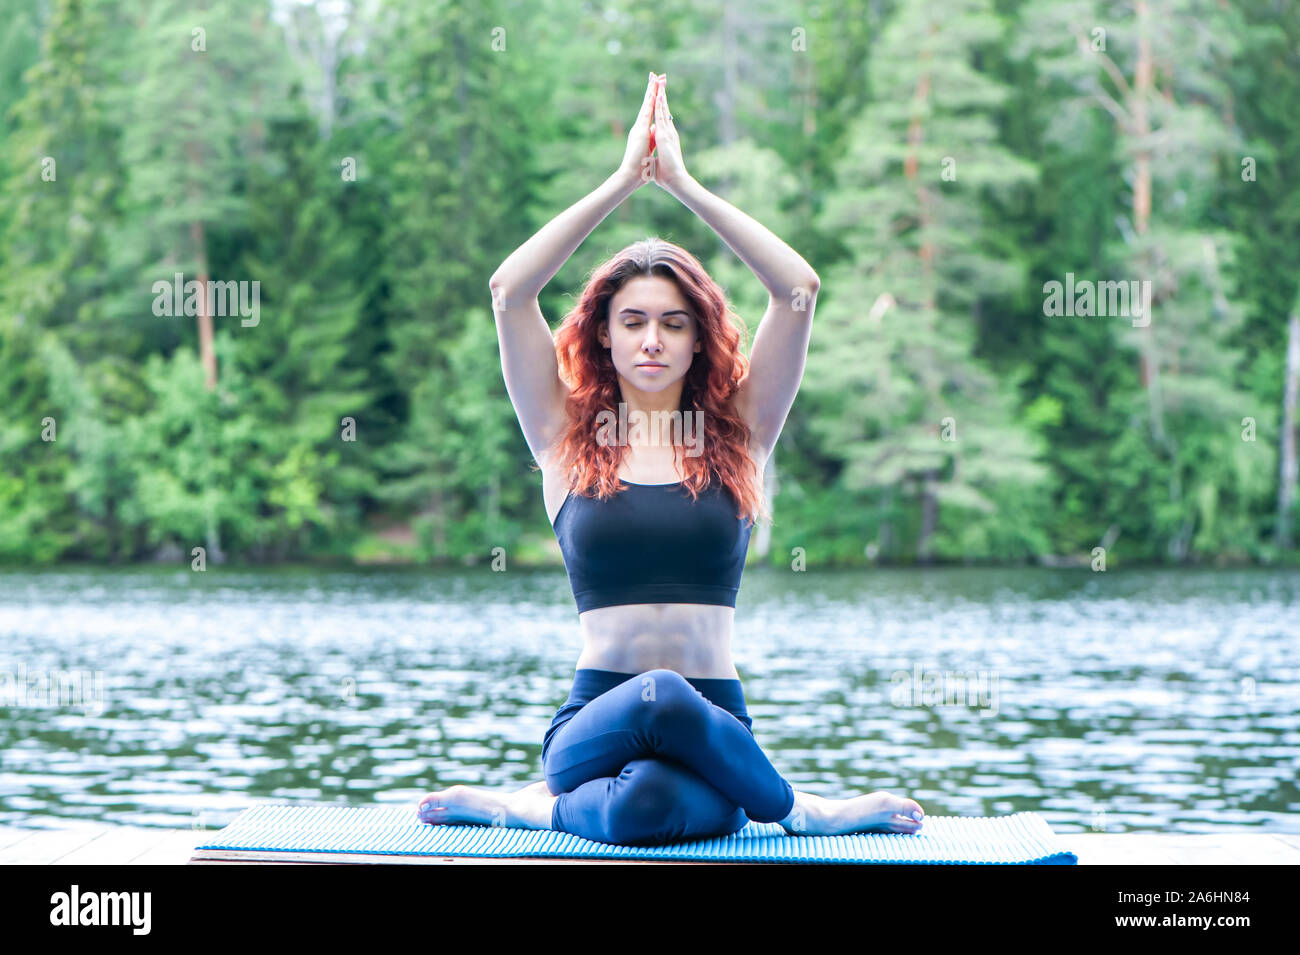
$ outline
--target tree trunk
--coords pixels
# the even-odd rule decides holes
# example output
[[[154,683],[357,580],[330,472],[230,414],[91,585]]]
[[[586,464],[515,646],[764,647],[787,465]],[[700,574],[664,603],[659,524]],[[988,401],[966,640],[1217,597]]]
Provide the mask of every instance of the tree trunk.
[[[1289,315],[1283,403],[1283,422],[1280,437],[1279,459],[1280,464],[1278,500],[1278,515],[1275,539],[1279,548],[1288,549],[1292,548],[1291,529],[1291,513],[1295,498],[1297,478],[1297,389],[1300,376],[1300,301]]]
[[[1149,10],[1147,0],[1137,0],[1138,34],[1138,54],[1133,87],[1133,138],[1143,144],[1151,133],[1148,104],[1154,85],[1154,64],[1151,47]],[[1162,445],[1167,444],[1163,428],[1163,417],[1158,364],[1154,354],[1153,325],[1149,313],[1141,330],[1143,341],[1139,353],[1141,385],[1148,391],[1153,438]],[[1148,234],[1151,209],[1151,150],[1144,145],[1136,154],[1133,194],[1134,231],[1140,240]],[[1154,270],[1149,251],[1141,251],[1149,275]]]
[[[893,530],[889,516],[893,508],[894,490],[893,485],[888,485],[882,489],[881,507],[884,516],[878,532],[879,543],[878,556],[883,560],[890,552],[893,541]]]
[[[441,487],[433,493],[431,507],[434,554],[435,558],[446,558],[449,552],[447,536],[445,499]]]
[[[221,548],[218,523],[209,512],[207,520],[207,528],[205,542],[207,562],[213,564],[221,564],[225,562],[225,555]]]
[[[489,479],[487,502],[487,516],[489,532],[494,536],[496,535],[500,519],[501,482],[499,473],[494,472]]]
[[[914,95],[914,114],[909,125],[908,138],[909,151],[905,161],[905,177],[914,184],[917,192],[921,238],[919,254],[927,280],[924,293],[926,310],[934,309],[933,283],[929,280],[934,270],[934,249],[930,239],[931,212],[929,192],[924,178],[919,176],[919,148],[924,139],[924,129],[921,116],[930,94],[931,79],[927,68],[919,78]],[[921,62],[928,62],[932,54],[928,45],[921,53]],[[929,31],[933,36],[937,31],[937,24],[931,23]]]
[[[214,389],[217,383],[212,317],[207,310],[207,286],[209,279],[204,242],[204,229],[201,221],[196,221],[191,224],[191,236],[195,244],[199,262],[199,313],[197,317],[201,361],[206,373],[206,388],[210,391]]]
[[[928,469],[922,473],[921,489],[922,499],[922,520],[918,542],[918,563],[925,564],[931,563],[931,553],[932,537],[937,525],[937,498],[933,489],[933,482],[938,473],[937,469]]]

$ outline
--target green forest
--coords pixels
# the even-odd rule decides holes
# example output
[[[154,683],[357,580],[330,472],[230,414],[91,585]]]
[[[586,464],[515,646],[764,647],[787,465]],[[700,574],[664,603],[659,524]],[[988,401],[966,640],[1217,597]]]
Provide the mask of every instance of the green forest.
[[[1222,565],[1297,562],[1296,382],[1300,360],[1300,16],[1299,0],[894,0],[589,2],[0,0],[0,563],[171,562],[281,562],[488,564],[500,552],[523,564],[559,561],[536,470],[504,387],[488,277],[520,244],[616,170],[651,71],[668,74],[684,159],[693,177],[797,249],[822,279],[803,382],[765,476],[774,520],[755,531],[751,559],[786,566],[797,549],[818,565],[977,563]],[[608,215],[539,297],[552,328],[572,306],[592,268],[627,243],[655,234],[690,249],[724,289],[752,339],[768,295],[742,261],[690,210],[651,183]]]

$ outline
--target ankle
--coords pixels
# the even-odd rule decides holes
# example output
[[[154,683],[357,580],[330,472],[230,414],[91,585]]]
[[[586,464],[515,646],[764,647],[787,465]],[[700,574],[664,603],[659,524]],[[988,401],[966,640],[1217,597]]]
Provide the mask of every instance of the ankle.
[[[794,794],[794,800],[790,813],[779,822],[787,830],[798,833],[807,831],[813,821],[816,812],[809,795],[796,790]]]
[[[526,790],[511,795],[508,800],[510,814],[513,818],[513,824],[523,827],[541,829],[552,828],[553,810],[557,797],[551,795],[547,792],[542,793]]]

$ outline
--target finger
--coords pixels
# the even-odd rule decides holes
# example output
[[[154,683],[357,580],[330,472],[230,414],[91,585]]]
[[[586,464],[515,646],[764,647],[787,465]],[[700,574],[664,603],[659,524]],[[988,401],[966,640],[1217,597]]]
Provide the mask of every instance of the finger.
[[[668,129],[672,127],[672,120],[666,104],[661,99],[656,109],[656,119],[664,129]]]

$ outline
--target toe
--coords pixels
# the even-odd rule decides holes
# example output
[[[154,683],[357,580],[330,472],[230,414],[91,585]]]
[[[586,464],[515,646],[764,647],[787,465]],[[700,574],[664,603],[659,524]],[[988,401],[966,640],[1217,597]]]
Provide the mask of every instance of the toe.
[[[417,808],[418,815],[427,820],[437,815],[447,813],[445,793],[435,792],[427,795],[421,800]]]
[[[924,811],[918,802],[910,798],[895,795],[891,793],[885,793],[887,807],[899,816],[910,821],[921,821],[924,817]]]

